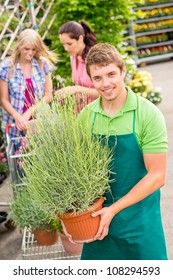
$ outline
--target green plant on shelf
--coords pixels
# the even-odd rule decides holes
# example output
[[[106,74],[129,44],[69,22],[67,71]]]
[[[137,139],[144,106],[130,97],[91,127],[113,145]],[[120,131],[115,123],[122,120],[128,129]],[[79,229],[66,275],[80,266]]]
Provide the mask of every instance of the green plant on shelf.
[[[136,3],[136,6],[140,7],[141,6],[152,5],[166,3],[172,2],[172,0],[159,0],[161,1],[155,0],[135,0],[134,3],[135,5]]]
[[[153,104],[157,105],[161,103],[162,99],[161,88],[154,88],[152,84],[152,78],[151,74],[147,71],[136,71],[131,79],[128,84],[131,89],[137,94],[140,95],[145,98],[152,102]]]

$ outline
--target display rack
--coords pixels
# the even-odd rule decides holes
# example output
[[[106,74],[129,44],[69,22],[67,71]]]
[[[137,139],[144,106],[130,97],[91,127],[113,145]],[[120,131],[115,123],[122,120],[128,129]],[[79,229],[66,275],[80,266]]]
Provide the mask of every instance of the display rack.
[[[34,238],[34,234],[32,234],[28,228],[25,228],[23,232],[22,249],[22,259],[25,260],[43,260],[47,259],[54,260],[78,260],[80,259],[80,255],[71,255],[65,252],[65,251],[61,242],[60,238],[59,238],[57,243],[53,245],[47,246],[43,246],[37,245],[37,243],[35,239]]]
[[[149,62],[161,60],[166,59],[173,57],[173,1],[168,1],[163,3],[163,1],[157,1],[157,3],[148,5],[150,4],[139,6],[133,9],[136,11],[137,18],[135,21],[131,21],[129,25],[129,32],[131,36],[131,44],[134,48],[133,54],[135,61],[137,65],[141,64],[144,62]]]

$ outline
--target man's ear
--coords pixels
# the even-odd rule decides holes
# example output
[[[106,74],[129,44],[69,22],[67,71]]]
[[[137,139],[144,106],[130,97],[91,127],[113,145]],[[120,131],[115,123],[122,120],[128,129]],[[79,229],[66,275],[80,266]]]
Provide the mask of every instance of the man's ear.
[[[126,67],[124,66],[122,70],[122,74],[123,78],[124,79],[126,75]]]

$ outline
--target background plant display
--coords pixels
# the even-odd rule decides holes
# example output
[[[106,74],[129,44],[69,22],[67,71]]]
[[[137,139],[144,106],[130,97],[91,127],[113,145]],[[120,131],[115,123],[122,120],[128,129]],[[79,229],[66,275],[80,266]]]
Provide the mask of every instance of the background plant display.
[[[107,42],[112,44],[116,46],[124,55],[133,48],[127,43],[126,36],[126,32],[129,18],[130,20],[133,13],[132,8],[134,4],[132,0],[115,0],[117,1],[111,0],[112,1],[96,0],[56,0],[53,8],[51,12],[53,16],[53,14],[57,14],[57,17],[49,33],[46,38],[46,42],[50,44],[51,48],[56,50],[59,54],[60,58],[57,71],[61,77],[66,78],[69,84],[71,81],[71,72],[69,55],[65,52],[58,38],[58,30],[61,25],[68,21],[72,20],[77,21],[84,20],[88,22],[91,27],[94,31],[98,39],[98,42]],[[46,26],[46,21],[44,26],[38,31],[43,32]],[[102,20],[104,16],[106,20]]]
[[[156,105],[160,104],[162,100],[161,88],[154,88],[152,82],[152,77],[150,73],[146,71],[142,71],[136,71],[133,76],[131,80],[128,83],[129,87],[137,94],[141,95],[142,97],[146,98]]]

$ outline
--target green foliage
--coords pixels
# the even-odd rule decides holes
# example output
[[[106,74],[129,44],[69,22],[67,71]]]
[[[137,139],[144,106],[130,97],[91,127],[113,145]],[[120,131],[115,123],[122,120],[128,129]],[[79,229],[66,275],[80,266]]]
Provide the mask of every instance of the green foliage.
[[[60,61],[58,64],[58,73],[61,77],[66,78],[71,75],[70,62],[69,56],[64,50],[59,40],[58,35],[58,30],[62,24],[68,21],[72,20],[76,21],[83,20],[87,21],[91,27],[94,31],[99,42],[107,42],[115,45],[123,54],[129,46],[125,44],[125,39],[124,35],[127,28],[127,24],[129,19],[131,19],[133,12],[132,13],[133,0],[111,0],[107,1],[103,0],[56,0],[51,12],[52,14],[56,13],[57,17],[46,39],[51,41],[51,48],[55,50],[59,53],[60,57]]]
[[[7,163],[3,163],[0,158],[0,174],[6,173],[8,171],[8,167]]]
[[[17,186],[15,189],[15,195],[12,202],[10,206],[10,215],[16,226],[18,226],[22,228],[26,227],[30,228],[32,232],[36,229],[38,228],[43,229],[48,229],[52,230],[57,229],[59,223],[55,215],[50,216],[44,207],[44,209],[40,207],[35,199],[31,197],[26,187],[21,188],[20,190]]]
[[[63,214],[70,211],[77,212],[85,211],[102,195],[107,191],[110,191],[109,180],[109,175],[111,158],[111,154],[109,148],[97,139],[93,140],[91,133],[91,127],[88,125],[82,128],[76,117],[75,99],[72,103],[72,97],[67,97],[66,102],[62,105],[58,103],[54,100],[50,110],[46,107],[37,115],[36,134],[29,133],[28,136],[32,149],[31,153],[33,154],[32,158],[28,157],[24,158],[23,169],[26,175],[23,179],[23,183],[27,186],[31,196],[36,200],[41,207],[46,207],[49,213],[59,213]]]

